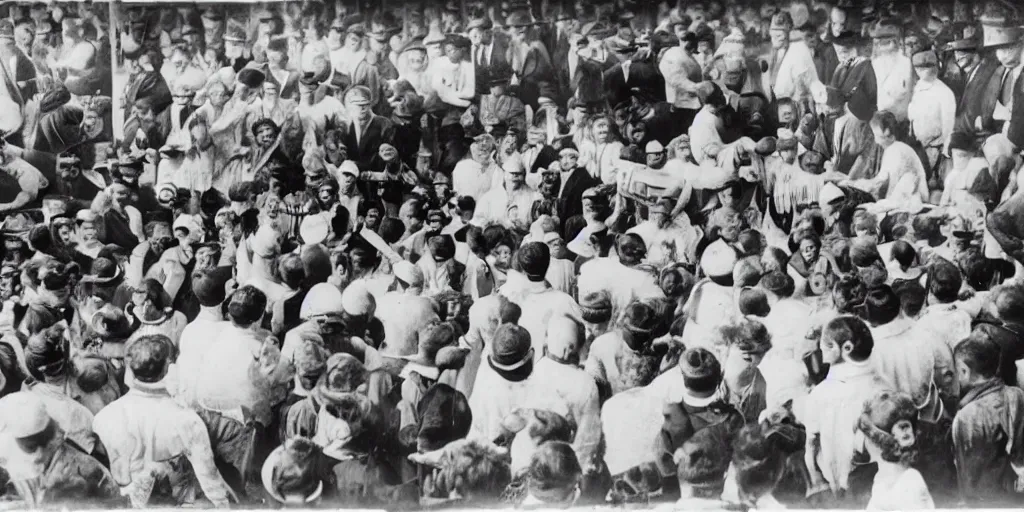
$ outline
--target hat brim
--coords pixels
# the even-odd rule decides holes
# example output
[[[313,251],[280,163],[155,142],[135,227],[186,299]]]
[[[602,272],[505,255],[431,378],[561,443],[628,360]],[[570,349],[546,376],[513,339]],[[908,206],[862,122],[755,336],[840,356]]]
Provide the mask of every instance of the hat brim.
[[[123,272],[120,265],[115,265],[115,271],[114,275],[106,278],[90,275],[83,276],[81,280],[83,282],[88,282],[100,285],[108,285],[112,284],[123,276]]]
[[[283,504],[289,502],[275,490],[273,485],[274,467],[275,464],[283,452],[284,446],[280,445],[267,457],[261,469],[261,481],[262,485],[268,494],[274,499]],[[302,501],[305,503],[313,503],[321,497],[323,490],[323,483],[321,480],[317,485],[316,489],[307,497]]]

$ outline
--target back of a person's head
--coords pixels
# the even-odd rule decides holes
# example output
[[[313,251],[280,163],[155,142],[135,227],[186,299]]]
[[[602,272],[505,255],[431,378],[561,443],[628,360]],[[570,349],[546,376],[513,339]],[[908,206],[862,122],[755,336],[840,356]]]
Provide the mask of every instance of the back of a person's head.
[[[227,309],[229,317],[233,324],[242,328],[248,327],[259,321],[262,317],[266,309],[267,303],[267,297],[262,291],[255,287],[250,285],[246,285],[234,292],[231,296]]]
[[[732,456],[732,449],[725,424],[720,423],[708,426],[698,431],[681,445],[674,453],[674,459],[677,463],[677,475],[680,485],[703,490],[710,497],[716,497],[720,495],[725,483],[725,478]]]
[[[903,240],[898,240],[893,243],[891,253],[893,258],[899,263],[902,268],[907,268],[912,266],[916,258],[916,252],[911,244]]]
[[[894,135],[897,133],[899,123],[895,115],[891,112],[887,110],[880,110],[875,113],[870,122],[872,127],[876,127],[883,132],[888,132]]]
[[[772,293],[779,298],[789,298],[795,293],[795,280],[783,270],[778,270],[765,275],[760,279],[759,284],[760,287]]]
[[[458,442],[454,448],[450,448],[443,463],[437,482],[438,487],[446,491],[446,496],[454,492],[475,503],[489,503],[498,499],[511,480],[510,466],[506,453],[499,451],[490,442],[470,441]]]
[[[398,242],[404,234],[406,230],[406,228],[402,221],[393,217],[387,217],[382,220],[378,232],[381,237],[386,243],[391,244]]]
[[[739,260],[733,269],[733,278],[734,286],[739,287],[745,287],[756,286],[764,273],[760,259],[756,257],[748,257]]]
[[[957,344],[954,350],[954,357],[968,368],[976,375],[983,378],[993,378],[999,374],[1000,367],[1001,349],[1000,345],[983,332],[976,331]]]
[[[569,443],[560,441],[552,441],[539,446],[532,456],[528,470],[530,491],[534,497],[546,502],[559,503],[569,499],[582,479],[583,475],[582,469],[574,449]]]
[[[988,291],[991,285],[993,277],[994,269],[991,263],[977,247],[971,247],[961,252],[957,259],[957,263],[967,284],[976,291]]]
[[[918,280],[898,280],[893,283],[892,288],[898,297],[900,302],[901,308],[905,316],[912,318],[916,317],[923,308],[927,298],[927,292],[924,287]]]
[[[626,265],[636,265],[643,261],[646,255],[646,246],[643,240],[639,235],[632,233],[626,233],[618,236],[615,241],[615,246],[619,261]]]
[[[927,277],[928,287],[928,292],[932,295],[941,303],[949,303],[958,300],[959,294],[963,281],[960,270],[956,265],[942,258],[936,258],[929,264]]]
[[[171,353],[172,341],[165,336],[157,334],[139,337],[130,344],[126,356],[126,361],[136,380],[146,383],[155,383],[163,378]]]
[[[852,360],[858,362],[867,360],[873,351],[874,341],[869,327],[863,320],[851,315],[843,315],[833,319],[826,324],[822,332],[822,337],[837,345],[841,349],[847,343],[851,343],[851,349],[848,356]]]
[[[751,423],[741,429],[734,440],[732,462],[736,472],[736,480],[742,495],[755,499],[770,493],[778,482],[780,473],[783,469],[786,455],[769,435],[771,427],[758,423]]]
[[[750,315],[760,317],[768,316],[771,310],[766,294],[763,289],[755,288],[745,288],[740,291],[738,302],[740,313],[743,315]]]
[[[1019,322],[1024,321],[1024,286],[1018,285],[1005,285],[996,289],[997,292],[993,298],[996,312],[1000,319],[1005,322]]]
[[[303,262],[300,256],[296,254],[289,254],[280,258],[278,264],[278,270],[282,283],[292,289],[298,289],[303,283],[306,277]]]
[[[901,310],[899,297],[895,293],[889,285],[882,285],[873,287],[867,291],[864,302],[863,315],[864,319],[872,325],[877,326],[884,325],[896,319],[899,315]]]
[[[476,200],[472,196],[464,195],[466,196],[461,196],[457,199],[456,203],[460,212],[465,213],[473,213],[476,208]]]

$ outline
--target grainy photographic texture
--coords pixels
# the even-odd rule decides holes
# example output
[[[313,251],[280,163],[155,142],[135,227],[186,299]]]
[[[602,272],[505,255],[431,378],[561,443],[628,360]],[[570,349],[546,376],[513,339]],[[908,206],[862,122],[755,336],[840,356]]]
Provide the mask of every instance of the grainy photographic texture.
[[[149,2],[2,2],[0,8],[0,509],[172,508],[557,509],[603,506],[689,510],[1012,508],[1024,503],[1024,177],[1024,9],[1014,1],[605,0]]]

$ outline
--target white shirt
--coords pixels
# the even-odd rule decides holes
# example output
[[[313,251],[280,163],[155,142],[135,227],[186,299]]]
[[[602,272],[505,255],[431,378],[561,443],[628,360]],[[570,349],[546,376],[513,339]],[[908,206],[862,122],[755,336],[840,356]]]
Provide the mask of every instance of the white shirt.
[[[914,135],[919,142],[925,147],[946,146],[953,131],[956,113],[956,99],[950,88],[939,80],[929,81],[919,80],[916,85],[908,109],[908,118],[912,123]]]
[[[470,196],[479,202],[487,192],[493,188],[501,186],[503,176],[493,160],[488,161],[486,168],[471,158],[467,158],[457,163],[452,173],[452,188],[459,196]]]
[[[536,362],[527,392],[526,408],[557,411],[568,410],[571,420],[578,426],[576,435],[572,444],[581,464],[585,468],[591,465],[601,440],[601,420],[597,386],[592,376],[577,367],[560,363],[545,357]]]
[[[197,405],[196,396],[196,387],[203,362],[211,347],[215,345],[225,327],[230,325],[221,315],[215,314],[208,310],[202,310],[192,322],[185,326],[181,334],[179,345],[179,355],[176,362],[177,370],[177,388],[174,392],[175,397],[179,403],[191,408]]]
[[[197,413],[180,405],[173,400],[161,383],[145,384],[136,382],[133,389],[98,413],[93,422],[94,429],[108,451],[111,473],[122,488],[122,493],[129,496],[134,507],[145,507],[160,476],[177,474],[171,459],[183,456],[188,460],[205,495],[217,506],[226,507],[231,492],[216,467],[207,427]]]
[[[908,145],[902,142],[896,141],[884,150],[879,171],[875,178],[856,180],[852,180],[850,184],[875,195],[876,199],[888,199],[898,202],[917,200],[927,202],[929,193],[925,171],[922,163],[916,152]],[[880,193],[884,186],[885,194]]]
[[[911,60],[899,52],[891,55],[876,56],[871,59],[877,82],[877,110],[889,110],[900,120],[907,119],[907,110],[913,91],[913,85],[915,78]]]

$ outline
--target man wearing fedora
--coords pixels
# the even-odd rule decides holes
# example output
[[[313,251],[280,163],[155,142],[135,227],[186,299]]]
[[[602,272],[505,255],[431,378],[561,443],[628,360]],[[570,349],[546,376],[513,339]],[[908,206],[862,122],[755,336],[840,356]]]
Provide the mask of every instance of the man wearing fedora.
[[[470,50],[471,58],[475,66],[477,91],[477,95],[486,95],[489,91],[488,81],[495,77],[494,69],[505,69],[508,65],[507,55],[508,39],[500,36],[501,32],[494,30],[493,23],[489,16],[485,15],[471,19],[467,26],[467,36],[473,45]]]
[[[371,164],[383,144],[390,144],[394,137],[394,128],[389,119],[373,113],[374,99],[373,94],[367,86],[357,85],[346,91],[344,98],[349,122],[342,127],[342,141],[348,149],[348,158],[356,162],[362,172],[371,170]]]
[[[770,98],[790,98],[799,103],[809,99],[812,84],[820,83],[812,55],[804,41],[790,41],[790,34],[793,29],[793,19],[788,13],[782,12],[773,16],[770,28],[772,43],[771,56],[766,64],[762,64],[762,69],[766,69],[762,76],[764,81],[763,90],[769,93]]]
[[[512,36],[505,56],[513,71],[513,85],[518,85],[518,96],[525,104],[537,109],[541,98],[553,99],[557,97],[556,80],[549,53],[546,47],[538,41],[527,39],[535,24],[528,14],[520,12],[511,14],[506,21]]]
[[[958,108],[967,98],[965,88],[976,73],[983,60],[978,52],[980,45],[973,27],[961,28],[959,36],[944,46],[940,55],[943,59],[941,68],[942,72],[942,79],[953,91],[958,103]]]

